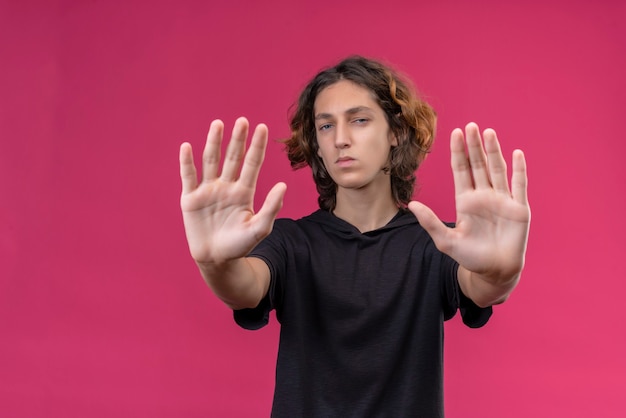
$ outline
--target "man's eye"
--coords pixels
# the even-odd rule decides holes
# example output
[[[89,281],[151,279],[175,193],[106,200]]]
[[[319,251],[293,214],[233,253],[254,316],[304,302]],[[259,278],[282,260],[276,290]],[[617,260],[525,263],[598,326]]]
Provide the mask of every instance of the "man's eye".
[[[320,125],[318,129],[319,130],[321,131],[329,129],[332,125],[330,124],[323,124],[325,125]]]
[[[353,120],[353,122],[359,124],[363,124],[368,122],[368,119],[366,118],[357,118]]]

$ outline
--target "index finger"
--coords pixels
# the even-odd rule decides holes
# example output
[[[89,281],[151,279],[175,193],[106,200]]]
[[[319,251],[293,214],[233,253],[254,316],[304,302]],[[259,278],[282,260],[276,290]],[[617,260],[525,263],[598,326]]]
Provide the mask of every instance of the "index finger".
[[[473,189],[473,184],[470,165],[468,157],[466,153],[463,132],[461,129],[457,128],[452,131],[450,144],[451,156],[451,163],[455,188],[455,194],[458,195],[468,190]]]
[[[260,170],[264,160],[268,139],[268,127],[264,124],[259,124],[255,129],[248,151],[245,156],[241,171],[240,180],[243,185],[248,187],[255,188]]]
[[[185,142],[180,147],[179,157],[181,181],[182,185],[182,193],[185,194],[194,190],[197,186],[197,172],[193,161],[192,148],[190,144]]]

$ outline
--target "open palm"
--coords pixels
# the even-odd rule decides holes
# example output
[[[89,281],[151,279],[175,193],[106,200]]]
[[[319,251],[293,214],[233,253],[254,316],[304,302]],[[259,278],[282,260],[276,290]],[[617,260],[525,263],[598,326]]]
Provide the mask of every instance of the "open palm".
[[[255,214],[253,204],[258,175],[264,159],[268,133],[265,125],[258,125],[254,132],[249,151],[245,153],[245,144],[248,133],[248,120],[239,117],[234,126],[231,140],[228,145],[221,173],[219,173],[221,144],[224,130],[223,123],[217,119],[211,124],[202,158],[202,175],[199,183],[193,159],[191,146],[187,143],[182,144],[180,150],[180,171],[182,184],[181,207],[186,234],[191,255],[197,263],[219,264],[234,259],[246,256],[251,249],[270,233],[275,218],[282,205],[282,201],[286,188],[283,183],[279,183],[269,192],[261,209]]]
[[[484,147],[476,124],[471,123],[466,126],[466,138],[460,128],[453,131],[451,138],[451,161],[454,177],[457,219],[455,228],[447,228],[429,208],[419,202],[411,202],[409,207],[416,215],[423,226],[429,233],[440,250],[453,258],[467,270],[490,278],[511,277],[519,273],[523,267],[531,215],[527,197],[527,180],[525,159],[523,153],[517,149],[513,154],[513,169],[510,188],[507,176],[507,169],[495,131],[488,129],[483,133]]]

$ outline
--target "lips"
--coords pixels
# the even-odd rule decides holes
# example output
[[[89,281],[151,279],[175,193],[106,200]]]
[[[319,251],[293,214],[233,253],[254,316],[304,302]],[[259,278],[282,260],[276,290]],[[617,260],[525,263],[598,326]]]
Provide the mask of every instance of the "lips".
[[[343,167],[350,166],[355,159],[350,157],[344,156],[345,157],[340,157],[336,160],[336,164],[341,167]]]

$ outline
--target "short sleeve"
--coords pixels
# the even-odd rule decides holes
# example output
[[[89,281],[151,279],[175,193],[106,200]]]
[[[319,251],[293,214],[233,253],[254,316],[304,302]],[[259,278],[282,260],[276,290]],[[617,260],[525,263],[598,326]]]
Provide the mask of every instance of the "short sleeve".
[[[459,293],[460,299],[459,304],[459,308],[462,318],[464,324],[471,328],[479,328],[485,325],[489,320],[493,311],[491,306],[484,308],[477,306],[473,301],[463,294],[463,293],[459,288]]]
[[[489,320],[493,312],[492,307],[481,308],[477,305],[462,292],[458,280],[458,263],[444,254],[442,254],[443,258],[442,263],[442,275],[443,279],[442,284],[444,288],[442,292],[444,299],[444,319],[448,320],[455,316],[457,310],[460,310],[463,323],[471,328],[479,328],[485,325]]]
[[[268,266],[270,270],[270,284],[268,292],[256,308],[234,310],[234,319],[236,323],[244,329],[253,330],[257,330],[265,326],[269,323],[269,318],[270,312],[274,307],[277,280],[274,265],[265,257],[253,252],[251,256],[257,257],[263,260]]]
[[[263,299],[258,306],[254,308],[235,310],[233,312],[235,322],[241,327],[248,330],[257,330],[266,326],[269,322],[269,316],[271,309],[269,294],[263,298]]]
[[[253,330],[257,330],[263,327],[269,323],[270,312],[281,304],[281,290],[280,279],[284,277],[285,261],[287,257],[286,245],[283,238],[283,228],[286,227],[291,220],[278,219],[275,223],[272,233],[267,237],[252,250],[248,257],[255,257],[264,261],[267,265],[270,271],[270,284],[268,292],[256,308],[237,310],[233,311],[235,322],[244,329]]]

